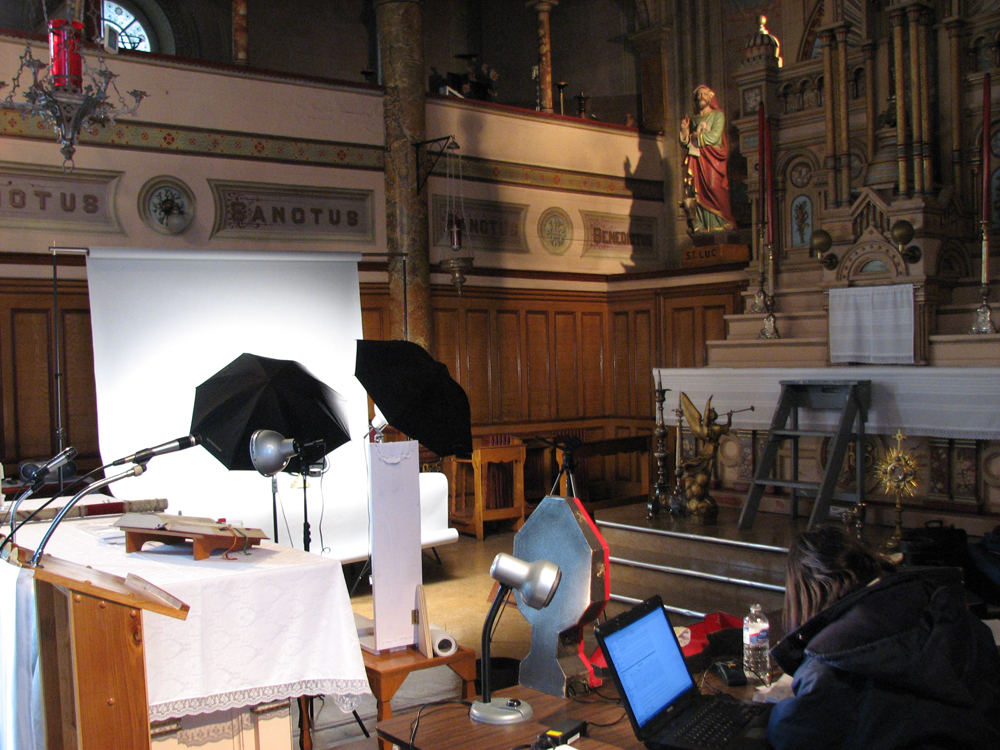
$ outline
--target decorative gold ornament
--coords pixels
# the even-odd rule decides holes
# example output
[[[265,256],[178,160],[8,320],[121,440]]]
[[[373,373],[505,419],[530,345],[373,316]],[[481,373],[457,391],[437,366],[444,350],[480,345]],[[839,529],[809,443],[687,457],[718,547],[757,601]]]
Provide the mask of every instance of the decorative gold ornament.
[[[914,457],[903,450],[902,443],[906,436],[900,430],[895,434],[896,446],[888,450],[883,460],[878,463],[876,469],[879,480],[884,491],[895,495],[895,504],[896,522],[893,534],[885,543],[886,550],[893,552],[899,549],[902,535],[902,499],[904,495],[912,497],[917,487],[916,476],[918,465]]]

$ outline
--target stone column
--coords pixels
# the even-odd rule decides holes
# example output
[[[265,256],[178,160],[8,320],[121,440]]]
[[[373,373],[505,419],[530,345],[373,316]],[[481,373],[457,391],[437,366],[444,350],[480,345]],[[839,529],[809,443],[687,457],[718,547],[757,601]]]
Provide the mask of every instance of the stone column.
[[[417,154],[413,144],[425,141],[425,115],[422,7],[420,0],[375,0],[376,16],[379,32],[382,78],[384,89],[386,223],[387,251],[405,255],[405,264],[403,257],[390,257],[388,265],[390,303],[389,307],[391,336],[395,339],[408,339],[431,350],[432,332],[430,292],[428,208],[426,194],[417,192]]]
[[[828,182],[830,198],[833,203],[837,203],[839,194],[838,183],[838,169],[839,161],[837,148],[838,144],[835,134],[835,116],[836,88],[834,84],[834,72],[833,57],[835,50],[833,43],[833,34],[831,30],[825,29],[820,31],[820,45],[822,50],[824,77],[826,89],[826,95],[824,103],[824,119],[826,139],[826,148],[825,167],[829,175]]]
[[[945,21],[949,42],[949,73],[948,80],[950,84],[950,117],[952,137],[951,147],[952,153],[952,182],[959,195],[963,194],[964,182],[962,164],[962,98],[963,88],[961,43],[964,26],[964,22],[960,19],[952,17]]]
[[[930,67],[928,41],[928,25],[930,21],[929,13],[925,8],[921,13],[918,21],[917,34],[918,53],[920,68],[920,80],[919,95],[921,115],[921,156],[924,190],[928,193],[932,192],[933,188],[931,111],[930,100]]]
[[[244,65],[248,63],[248,24],[247,20],[248,0],[232,0],[233,47],[233,62]]]
[[[634,45],[638,56],[642,110],[640,121],[643,128],[652,131],[669,132],[668,124],[671,113],[671,104],[666,84],[667,72],[670,68],[671,30],[664,26],[641,31],[631,36],[630,40]]]
[[[912,140],[913,185],[914,192],[919,194],[924,192],[924,176],[921,156],[924,138],[920,91],[922,86],[921,79],[921,69],[919,56],[918,31],[922,9],[919,5],[911,5],[906,9],[909,31],[910,93]]]
[[[848,85],[848,39],[849,29],[847,25],[841,24],[835,31],[837,40],[838,52],[838,63],[835,69],[835,74],[837,78],[837,96],[839,103],[837,130],[839,134],[840,144],[837,150],[840,155],[840,191],[838,197],[838,205],[850,205],[851,167],[851,157],[849,141],[849,107],[850,103]]]
[[[550,10],[558,4],[558,0],[528,0],[527,7],[534,9],[538,15],[539,72],[540,106],[542,112],[553,113],[551,47],[550,18]]]
[[[903,11],[897,10],[892,12],[890,18],[893,32],[896,114],[898,181],[898,191],[900,195],[905,196],[909,194],[909,186],[907,164],[908,143],[907,139],[906,116],[906,74],[904,60],[903,37]]]
[[[877,46],[873,40],[868,40],[861,46],[864,55],[865,75],[866,136],[867,159],[870,164],[873,160],[877,149],[875,130],[875,122],[877,117],[875,84],[876,80],[876,67],[875,62]]]

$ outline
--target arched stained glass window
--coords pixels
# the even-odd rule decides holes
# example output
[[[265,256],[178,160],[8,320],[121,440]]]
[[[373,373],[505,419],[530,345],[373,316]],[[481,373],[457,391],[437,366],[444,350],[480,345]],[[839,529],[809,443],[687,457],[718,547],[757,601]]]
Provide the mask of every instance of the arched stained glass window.
[[[118,48],[148,52],[155,51],[151,27],[137,8],[127,4],[105,0],[103,4],[103,15],[104,23],[114,28],[119,34]]]

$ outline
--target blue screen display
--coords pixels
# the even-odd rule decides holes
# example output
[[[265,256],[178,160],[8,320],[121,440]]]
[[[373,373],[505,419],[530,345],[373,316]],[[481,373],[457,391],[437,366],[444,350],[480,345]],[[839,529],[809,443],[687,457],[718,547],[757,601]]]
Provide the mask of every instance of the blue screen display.
[[[642,727],[665,707],[694,685],[678,644],[663,610],[659,609],[644,616],[620,630],[604,637],[605,654],[612,662],[637,722]]]

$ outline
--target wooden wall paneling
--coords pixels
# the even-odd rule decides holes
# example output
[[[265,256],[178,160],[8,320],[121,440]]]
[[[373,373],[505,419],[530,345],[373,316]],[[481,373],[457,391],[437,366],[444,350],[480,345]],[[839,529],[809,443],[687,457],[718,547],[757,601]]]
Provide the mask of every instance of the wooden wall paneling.
[[[659,304],[661,322],[662,358],[665,367],[701,367],[707,364],[707,341],[725,339],[726,334],[724,317],[736,310],[743,284],[731,284],[672,291],[662,297]]]
[[[612,301],[611,318],[612,344],[614,376],[610,388],[613,394],[613,413],[615,417],[639,417],[648,418],[651,413],[652,395],[651,371],[656,357],[655,347],[658,339],[654,334],[656,297],[650,294],[643,297],[621,301]]]
[[[654,406],[652,371],[655,354],[653,348],[655,340],[653,333],[653,325],[654,315],[650,309],[638,309],[633,316],[633,363],[631,374],[636,385],[632,390],[635,396],[627,416],[648,417],[652,415]]]
[[[11,309],[11,328],[13,399],[15,434],[13,445],[9,446],[13,455],[7,454],[5,459],[46,458],[52,455],[55,449],[52,371],[50,337],[50,309]]]
[[[466,310],[462,322],[459,338],[465,351],[464,361],[465,369],[463,384],[469,397],[473,424],[494,423],[496,410],[492,401],[493,387],[493,377],[491,355],[494,337],[490,311],[482,307]]]
[[[726,336],[725,315],[732,313],[732,306],[727,304],[728,300],[722,300],[717,302],[708,301],[702,308],[702,322],[701,320],[703,354],[702,365],[707,364],[707,341],[725,340]]]
[[[434,358],[448,366],[449,374],[466,389],[467,374],[463,365],[461,354],[461,316],[458,310],[451,308],[436,308],[432,312],[432,322],[434,334]]]
[[[554,379],[555,391],[553,395],[555,404],[555,416],[563,418],[582,417],[580,405],[580,372],[581,368],[578,315],[573,312],[556,311],[554,315],[553,330],[555,331],[553,351]]]
[[[605,364],[606,358],[606,326],[607,316],[602,312],[582,312],[580,321],[581,339],[581,361],[582,413],[588,417],[608,414],[607,401],[608,390]]]
[[[634,379],[631,351],[632,347],[632,317],[630,311],[617,311],[611,315],[612,341],[612,381],[611,385],[612,397],[612,405],[614,414],[628,414],[631,405]]]
[[[522,360],[522,340],[521,311],[514,309],[501,309],[496,312],[497,358],[496,376],[497,408],[497,419],[502,422],[519,421],[523,419],[526,411],[523,397]]]
[[[63,407],[63,421],[65,429],[65,446],[74,446],[82,458],[99,458],[96,396],[91,321],[89,307],[82,309],[60,309],[62,348],[61,360]]]
[[[528,402],[527,417],[529,421],[542,421],[551,419],[555,416],[551,394],[552,382],[553,339],[549,314],[544,311],[528,310],[525,316],[526,344],[526,366]]]
[[[664,348],[666,368],[687,368],[700,366],[698,354],[701,348],[698,338],[697,313],[694,305],[674,302],[665,306],[663,321]],[[669,387],[667,383],[663,387]]]
[[[388,340],[391,336],[389,317],[389,305],[388,292],[384,285],[362,284],[360,293],[361,303],[362,328],[364,338],[370,340]]]

